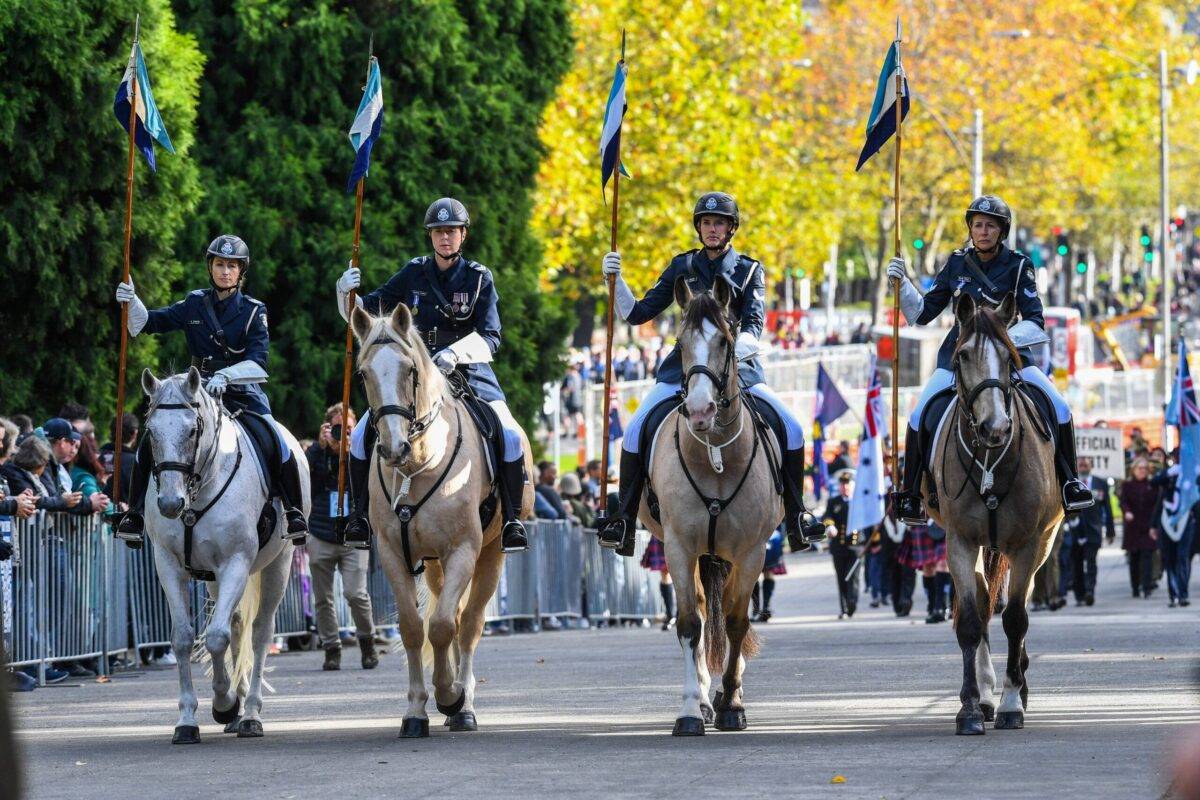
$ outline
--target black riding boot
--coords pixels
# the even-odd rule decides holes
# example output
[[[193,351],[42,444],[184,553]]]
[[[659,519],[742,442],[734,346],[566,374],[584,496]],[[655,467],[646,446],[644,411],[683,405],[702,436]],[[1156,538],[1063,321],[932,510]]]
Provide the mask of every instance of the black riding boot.
[[[1077,471],[1077,461],[1072,420],[1058,426],[1058,442],[1057,463],[1062,490],[1062,498],[1064,507],[1067,512],[1077,512],[1091,507],[1095,501],[1092,491],[1079,479]]]
[[[784,455],[783,467],[786,474],[783,481],[783,498],[785,510],[785,528],[792,553],[808,549],[809,545],[826,540],[825,526],[805,509],[803,494],[805,464],[804,459],[804,448],[800,448],[786,451]]]
[[[348,472],[349,472],[352,504],[349,516],[339,516],[335,518],[335,531],[341,544],[363,550],[369,550],[372,533],[368,514],[370,463],[369,459],[359,459],[350,454]]]
[[[282,492],[286,521],[286,529],[282,538],[299,546],[305,543],[308,532],[308,527],[303,510],[303,496],[299,475],[298,456],[293,455],[280,465],[280,488]]]
[[[921,445],[921,433],[910,426],[906,426],[905,460],[902,491],[893,493],[892,499],[896,515],[902,521],[910,525],[921,525],[927,523],[927,517],[919,490],[919,483],[924,467],[924,456]]]
[[[509,553],[526,551],[529,547],[526,529],[519,519],[526,479],[523,460],[502,463],[499,472],[499,491],[503,521],[501,537],[501,545],[504,552]]]
[[[129,507],[114,528],[114,537],[121,540],[131,549],[141,549],[144,541],[144,501],[153,467],[153,457],[149,435],[144,435],[138,449],[136,460],[132,466],[132,475],[130,487],[130,496],[126,498]]]
[[[620,464],[618,509],[616,513],[603,521],[598,531],[600,546],[616,549],[619,555],[632,557],[634,548],[636,519],[644,487],[644,477],[641,464],[640,456],[622,449]],[[602,507],[606,507],[608,498],[600,498]]]

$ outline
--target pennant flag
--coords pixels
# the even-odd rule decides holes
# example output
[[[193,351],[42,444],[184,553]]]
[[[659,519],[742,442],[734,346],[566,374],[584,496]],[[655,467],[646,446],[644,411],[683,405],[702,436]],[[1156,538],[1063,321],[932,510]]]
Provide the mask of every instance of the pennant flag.
[[[882,450],[882,440],[886,433],[885,429],[886,419],[882,396],[882,385],[877,365],[873,356],[864,421],[864,432],[859,448],[859,462],[856,470],[854,491],[850,498],[847,523],[847,531],[864,531],[882,522],[886,512],[886,491]]]
[[[347,193],[354,193],[358,181],[367,175],[372,148],[381,131],[383,116],[383,98],[380,72],[377,58],[371,57],[367,83],[354,120],[349,132],[349,139],[356,152],[354,164],[347,183]]]
[[[116,93],[114,104],[114,114],[124,129],[129,132],[130,113],[131,109],[130,100],[134,93],[133,87],[136,74],[136,100],[137,104],[134,137],[136,146],[143,154],[151,169],[156,172],[156,161],[153,144],[157,143],[171,153],[175,152],[160,114],[155,104],[139,41],[134,41],[127,67]]]
[[[814,496],[819,499],[829,485],[830,477],[827,463],[823,456],[824,432],[819,422],[815,422],[813,440],[812,472]]]
[[[828,465],[823,456],[823,447],[826,429],[835,421],[850,409],[847,403],[823,365],[819,361],[814,406],[813,463],[814,493],[818,498],[829,483]]]
[[[1178,473],[1176,477],[1175,493],[1170,502],[1164,502],[1163,516],[1164,530],[1173,541],[1179,541],[1184,531],[1193,507],[1200,499],[1200,487],[1197,483],[1197,471],[1200,467],[1200,411],[1187,357],[1185,341],[1181,336],[1179,350],[1179,362],[1173,395],[1167,409],[1166,422],[1178,426],[1180,434]]]
[[[622,162],[618,164],[622,123],[627,108],[626,95],[626,75],[627,69],[623,60],[618,62],[613,81],[605,108],[603,126],[600,143],[600,148],[602,179],[602,191],[607,184],[615,169],[619,169],[622,176],[630,177]]]
[[[907,80],[900,60],[899,41],[894,41],[889,49],[882,68],[874,101],[867,125],[867,138],[856,167],[856,172],[896,133],[896,77],[900,77],[901,105],[901,119],[905,118],[909,110],[910,102]]]

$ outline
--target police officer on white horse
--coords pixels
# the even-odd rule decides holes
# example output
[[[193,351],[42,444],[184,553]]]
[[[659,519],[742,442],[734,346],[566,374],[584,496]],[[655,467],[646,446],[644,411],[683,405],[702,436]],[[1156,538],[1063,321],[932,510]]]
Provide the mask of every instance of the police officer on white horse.
[[[710,291],[718,280],[726,281],[731,291],[730,310],[738,325],[735,346],[740,383],[753,395],[769,404],[787,431],[782,466],[790,480],[784,480],[785,524],[791,540],[819,541],[825,533],[819,522],[805,511],[803,501],[804,445],[802,425],[767,385],[759,358],[759,340],[764,324],[764,271],[761,263],[732,249],[731,242],[740,224],[740,213],[735,198],[724,192],[710,192],[701,196],[694,207],[693,226],[703,247],[676,255],[655,284],[639,301],[621,275],[622,255],[613,251],[603,256],[603,275],[615,277],[616,312],[630,325],[640,325],[657,317],[674,302],[674,286],[678,279],[684,279],[693,293]],[[683,377],[680,351],[677,344],[656,372],[656,385],[643,399],[624,432],[620,466],[619,509],[602,524],[599,534],[601,544],[631,554],[632,538],[645,480],[639,440],[646,417],[656,406],[680,393]]]
[[[232,412],[244,410],[262,416],[275,434],[279,453],[272,466],[274,481],[283,496],[287,525],[284,537],[302,544],[309,530],[302,509],[302,495],[297,461],[273,420],[268,399],[259,384],[267,381],[269,338],[266,305],[240,291],[251,261],[248,246],[240,237],[226,234],[213,239],[205,252],[210,288],[194,290],[175,304],[149,311],[136,293],[132,281],[117,284],[116,301],[128,304],[128,331],[131,336],[183,330],[192,362],[205,380],[205,388]],[[143,436],[133,471],[129,510],[122,516],[113,533],[133,548],[141,548],[144,536],[144,499],[154,464],[149,435]]]
[[[373,315],[389,314],[399,302],[408,304],[420,334],[439,369],[447,375],[459,370],[474,393],[497,413],[504,435],[504,447],[498,476],[500,508],[503,514],[502,547],[505,552],[520,552],[528,547],[527,533],[519,518],[525,481],[521,435],[490,362],[501,341],[498,296],[490,269],[461,255],[471,222],[466,207],[456,199],[443,197],[429,206],[423,222],[432,242],[433,254],[414,258],[376,290],[364,296],[355,295],[357,304]],[[351,436],[350,469],[353,508],[344,530],[345,543],[362,547],[370,541],[371,531],[367,513],[370,452],[375,440],[369,412],[360,419]],[[337,281],[338,313],[348,319],[347,296],[361,285],[361,270],[350,266]]]
[[[1031,347],[1046,341],[1042,306],[1032,264],[1024,254],[1009,249],[1002,243],[1010,231],[1011,213],[1006,202],[991,194],[974,199],[964,215],[971,243],[951,255],[924,296],[909,280],[903,258],[892,258],[887,275],[899,281],[901,310],[909,324],[927,325],[962,294],[970,294],[976,302],[995,309],[1007,293],[1015,293],[1021,320],[1008,331],[1023,360],[1018,366],[1020,379],[1045,391],[1054,407],[1058,425],[1058,451],[1056,459],[1065,510],[1073,512],[1090,507],[1094,501],[1091,490],[1078,479],[1072,419],[1069,406],[1048,377],[1033,363]],[[924,470],[923,438],[919,430],[924,409],[934,396],[953,385],[952,360],[959,333],[957,324],[948,332],[938,353],[937,367],[926,385],[909,420],[906,438],[906,451],[903,486],[893,497],[898,516],[908,524],[924,524],[927,518],[919,492],[919,482]]]

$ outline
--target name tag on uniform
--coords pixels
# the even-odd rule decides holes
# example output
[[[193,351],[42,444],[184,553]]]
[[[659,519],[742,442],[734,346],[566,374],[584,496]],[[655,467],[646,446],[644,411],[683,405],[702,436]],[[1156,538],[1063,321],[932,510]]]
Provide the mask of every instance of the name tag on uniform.
[[[337,511],[337,505],[338,491],[329,491],[328,503],[329,517],[349,516],[350,504],[350,494],[347,490],[343,499],[343,506],[340,515]]]

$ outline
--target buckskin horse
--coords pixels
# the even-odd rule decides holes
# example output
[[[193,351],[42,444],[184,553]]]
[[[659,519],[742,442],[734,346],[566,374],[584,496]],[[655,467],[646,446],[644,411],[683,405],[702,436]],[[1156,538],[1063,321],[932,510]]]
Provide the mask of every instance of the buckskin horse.
[[[1016,317],[1016,298],[1010,293],[994,311],[963,294],[955,311],[961,334],[953,358],[955,394],[939,425],[931,452],[932,485],[925,479],[924,494],[935,493],[929,514],[947,531],[947,556],[956,593],[955,628],[963,659],[962,706],[956,717],[957,735],[981,735],[993,717],[995,729],[1022,729],[1028,697],[1026,635],[1028,628],[1027,606],[1036,572],[1045,560],[1064,514],[1055,471],[1055,447],[1050,431],[1016,373],[1022,362],[1006,330]],[[1009,600],[1001,617],[1009,645],[1003,690],[998,707],[994,700],[995,680],[987,629],[1005,571],[1009,572]]]

